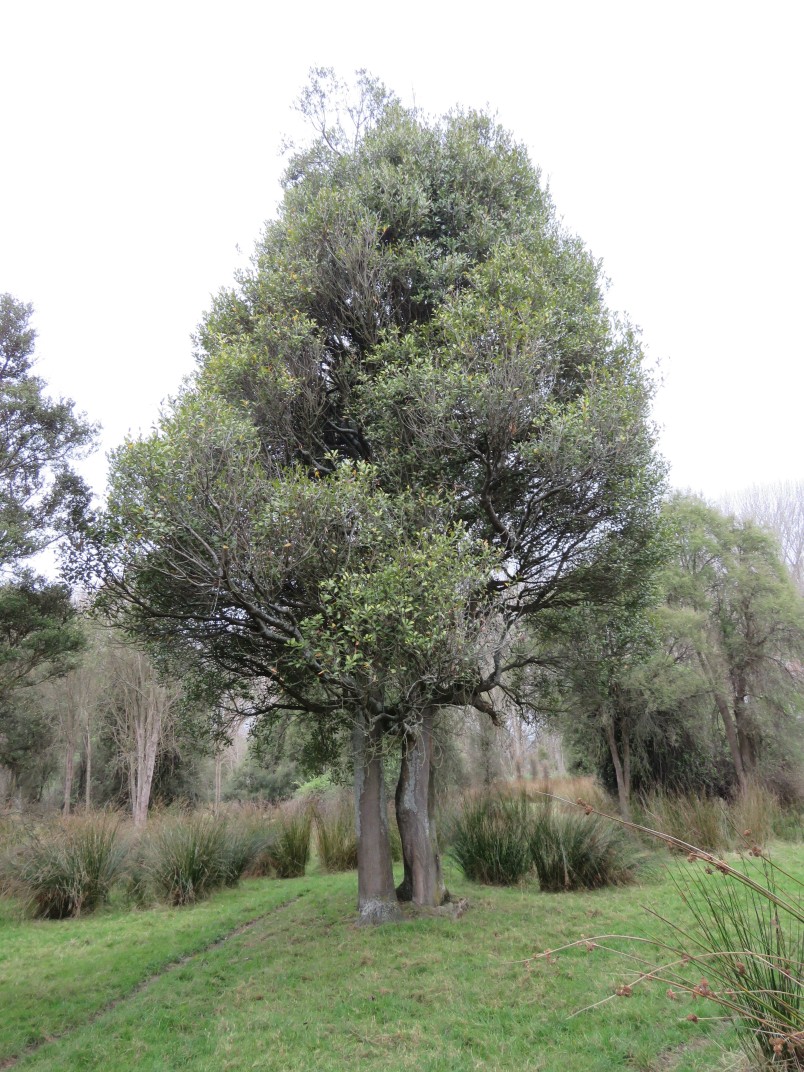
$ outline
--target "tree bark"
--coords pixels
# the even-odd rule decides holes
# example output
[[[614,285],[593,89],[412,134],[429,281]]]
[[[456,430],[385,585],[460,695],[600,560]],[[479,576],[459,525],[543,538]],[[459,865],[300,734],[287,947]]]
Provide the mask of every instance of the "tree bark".
[[[362,925],[388,922],[400,918],[394,883],[388,825],[381,745],[382,736],[380,728],[367,715],[359,715],[353,731],[355,803],[358,858],[358,922]]]
[[[443,878],[435,822],[435,772],[433,764],[433,733],[434,711],[428,708],[422,715],[416,727],[407,734],[403,743],[400,773],[395,796],[396,815],[402,844],[404,879],[396,891],[398,899],[429,907],[439,907],[448,897]]]
[[[613,723],[607,720],[605,724],[605,731],[617,783],[619,808],[622,818],[631,822],[630,803],[630,748],[624,737],[624,753],[623,760],[621,760],[617,744]]]

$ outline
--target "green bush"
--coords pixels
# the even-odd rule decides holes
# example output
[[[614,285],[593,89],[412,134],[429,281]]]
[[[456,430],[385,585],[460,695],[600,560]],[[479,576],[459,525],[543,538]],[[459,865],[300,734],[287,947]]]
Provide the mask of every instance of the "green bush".
[[[530,855],[541,889],[550,892],[581,889],[593,889],[609,885],[622,885],[632,882],[644,864],[645,854],[634,839],[598,817],[569,811],[548,801],[535,806],[532,812],[529,831]]]
[[[24,900],[38,918],[57,919],[76,917],[93,910],[106,901],[123,862],[124,850],[120,839],[117,820],[104,814],[62,821],[51,827],[33,834],[7,856],[4,865],[5,879],[10,891]]]
[[[355,825],[354,805],[351,795],[341,794],[321,803],[315,813],[316,836],[319,859],[324,870],[328,872],[338,872],[351,870],[357,867],[357,839]]]
[[[466,801],[452,823],[452,842],[449,853],[458,864],[467,878],[474,881],[495,885],[512,885],[522,880],[531,869],[529,805],[524,798],[482,796]]]

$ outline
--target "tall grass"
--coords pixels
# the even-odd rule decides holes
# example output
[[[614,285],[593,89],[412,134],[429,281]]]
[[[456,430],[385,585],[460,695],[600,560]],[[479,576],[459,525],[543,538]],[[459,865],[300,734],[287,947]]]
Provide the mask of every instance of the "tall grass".
[[[489,884],[512,885],[534,872],[542,890],[552,892],[624,884],[633,881],[645,862],[645,855],[635,840],[608,826],[602,821],[574,814],[542,797],[532,804],[525,796],[500,796],[482,795],[467,799],[461,813],[454,819],[450,853],[469,879]]]
[[[765,843],[778,831],[783,829],[785,818],[776,796],[759,783],[753,783],[730,803],[716,797],[693,793],[675,794],[657,790],[643,798],[638,809],[646,826],[663,832],[706,851],[712,852],[747,847],[753,843]]]
[[[38,918],[57,919],[76,917],[93,910],[106,901],[123,862],[124,854],[117,818],[101,814],[61,821],[56,824],[34,832],[7,855],[3,865],[5,884],[11,893],[22,898]]]
[[[493,885],[512,885],[522,880],[532,868],[529,805],[526,799],[484,795],[466,801],[462,810],[453,822],[452,839],[450,854],[470,880]]]
[[[645,865],[645,854],[635,840],[599,818],[569,811],[548,801],[536,805],[533,809],[529,834],[531,857],[541,890],[551,892],[566,890],[594,889],[609,885],[623,885],[633,882]]]
[[[268,828],[249,819],[239,821],[195,815],[169,818],[153,824],[145,833],[134,857],[135,863],[131,873],[130,888],[136,900],[147,899],[148,891],[153,891],[158,898],[176,906],[192,904],[206,897],[218,887],[235,885],[269,843]]]
[[[350,870],[357,868],[357,839],[355,827],[354,805],[351,795],[343,793],[320,802],[315,811],[315,822],[317,849],[320,862],[324,870],[331,873]]]
[[[294,808],[289,807],[280,811],[280,819],[268,852],[272,867],[278,878],[291,878],[303,876],[310,857],[313,812],[310,807],[298,807]]]

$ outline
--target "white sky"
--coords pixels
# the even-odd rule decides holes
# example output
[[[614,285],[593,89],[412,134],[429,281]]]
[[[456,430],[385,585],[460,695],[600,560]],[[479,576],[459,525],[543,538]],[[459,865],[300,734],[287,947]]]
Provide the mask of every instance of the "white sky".
[[[344,76],[364,65],[404,98],[435,114],[454,105],[490,107],[527,147],[549,181],[559,211],[603,263],[612,283],[610,302],[641,326],[651,360],[660,363],[663,382],[655,407],[673,483],[715,498],[754,483],[804,477],[801,454],[804,197],[802,136],[804,9],[801,0],[671,0],[541,0],[492,6],[432,1],[279,4],[242,0],[220,3],[139,0],[0,0],[0,290],[35,304],[40,375],[104,426],[103,451],[153,422],[160,403],[192,368],[190,336],[215,290],[229,284],[279,200],[280,139],[301,129],[290,107],[312,64],[334,65]],[[103,486],[103,455],[88,470],[96,486]]]

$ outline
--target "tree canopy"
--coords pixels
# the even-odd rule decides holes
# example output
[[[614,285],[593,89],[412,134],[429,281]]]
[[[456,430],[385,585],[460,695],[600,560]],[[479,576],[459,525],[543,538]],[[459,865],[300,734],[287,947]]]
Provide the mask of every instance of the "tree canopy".
[[[650,392],[637,333],[607,310],[600,265],[564,227],[524,149],[489,116],[459,110],[435,122],[408,108],[364,74],[350,99],[328,71],[318,71],[301,102],[319,137],[289,161],[279,215],[266,225],[250,271],[217,297],[198,334],[198,371],[148,439],[125,444],[114,456],[110,500],[93,533],[92,548],[108,601],[143,635],[183,647],[199,672],[259,685],[264,713],[302,712],[314,733],[353,732],[362,856],[359,897],[365,913],[388,900],[391,882],[379,751],[389,739],[401,744],[402,766],[397,801],[408,887],[418,901],[440,896],[430,814],[433,718],[446,705],[472,705],[494,717],[499,695],[516,691],[515,674],[534,659],[521,638],[521,622],[546,608],[617,599],[656,561],[655,519],[663,476],[648,418]]]

